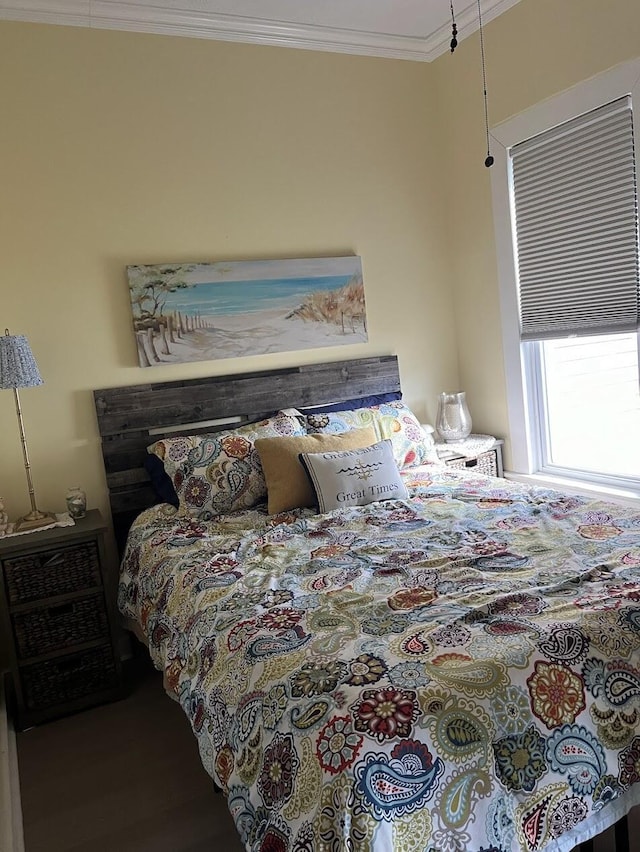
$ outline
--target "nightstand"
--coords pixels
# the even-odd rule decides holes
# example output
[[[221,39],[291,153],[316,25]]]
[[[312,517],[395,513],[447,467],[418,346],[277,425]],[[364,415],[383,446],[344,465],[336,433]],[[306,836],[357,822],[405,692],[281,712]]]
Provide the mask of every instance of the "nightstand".
[[[503,477],[503,470],[502,447],[505,442],[501,439],[495,439],[493,446],[482,452],[472,457],[462,455],[455,450],[455,445],[446,445],[448,451],[447,455],[441,456],[442,460],[448,466],[453,468],[475,470],[474,471],[490,476],[499,477]]]
[[[116,634],[115,576],[109,569],[105,553],[106,527],[99,511],[91,510],[73,526],[54,528],[22,535],[0,538],[0,613],[10,645],[11,675],[17,728],[20,729],[122,696],[122,675]]]

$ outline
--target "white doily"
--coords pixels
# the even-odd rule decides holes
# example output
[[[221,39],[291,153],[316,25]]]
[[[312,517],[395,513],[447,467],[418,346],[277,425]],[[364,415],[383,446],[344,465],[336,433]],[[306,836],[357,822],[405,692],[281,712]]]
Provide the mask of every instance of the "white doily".
[[[9,524],[8,529],[4,532],[0,532],[0,538],[3,538],[30,534],[28,533],[39,532],[57,527],[75,526],[75,522],[68,513],[55,513],[55,520],[50,523],[34,529],[16,531],[14,528],[14,524]]]
[[[459,442],[445,443],[437,443],[436,447],[439,457],[444,459],[456,456],[463,456],[469,458],[473,458],[482,453],[491,449],[495,442],[495,437],[489,435],[475,434],[471,434],[465,439]]]

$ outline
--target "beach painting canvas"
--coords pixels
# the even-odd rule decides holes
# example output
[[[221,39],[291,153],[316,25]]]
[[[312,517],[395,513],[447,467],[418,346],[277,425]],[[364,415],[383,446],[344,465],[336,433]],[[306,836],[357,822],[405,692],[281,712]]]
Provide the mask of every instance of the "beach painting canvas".
[[[366,342],[368,338],[361,259],[355,256],[329,258],[144,265],[130,265],[127,269],[139,363],[144,367],[201,360],[209,360]]]

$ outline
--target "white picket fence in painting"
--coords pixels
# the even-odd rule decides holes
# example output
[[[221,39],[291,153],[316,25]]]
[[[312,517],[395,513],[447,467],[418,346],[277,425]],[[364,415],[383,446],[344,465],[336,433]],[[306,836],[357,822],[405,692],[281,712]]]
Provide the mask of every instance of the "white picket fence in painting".
[[[160,318],[157,331],[151,327],[136,332],[136,339],[140,366],[145,367],[163,363],[163,356],[172,355],[172,347],[176,346],[180,340],[196,331],[212,327],[211,318],[204,318],[199,315],[192,316],[178,312]]]

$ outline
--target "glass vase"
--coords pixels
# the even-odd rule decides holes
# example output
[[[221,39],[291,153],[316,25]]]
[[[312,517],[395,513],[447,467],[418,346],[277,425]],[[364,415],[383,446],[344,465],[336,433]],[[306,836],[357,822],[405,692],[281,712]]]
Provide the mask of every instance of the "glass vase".
[[[69,489],[66,496],[67,511],[71,518],[75,520],[85,517],[86,512],[87,500],[85,492],[79,486],[74,486]]]
[[[439,396],[438,408],[436,422],[436,429],[443,440],[448,443],[453,443],[462,441],[471,433],[472,423],[464,392],[448,393],[443,392]]]

